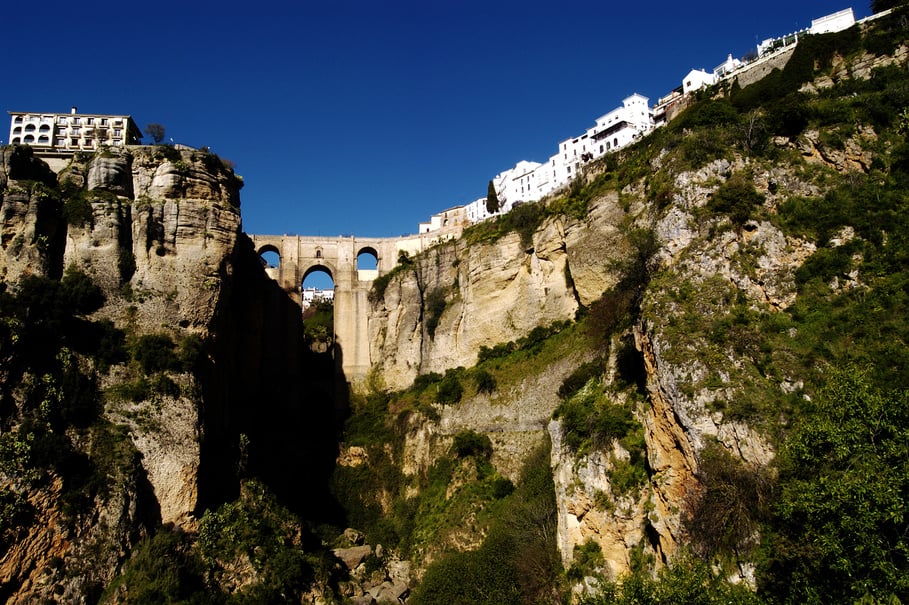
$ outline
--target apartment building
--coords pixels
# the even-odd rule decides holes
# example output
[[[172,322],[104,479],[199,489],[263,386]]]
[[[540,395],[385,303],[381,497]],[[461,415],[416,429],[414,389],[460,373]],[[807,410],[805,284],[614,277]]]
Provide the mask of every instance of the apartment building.
[[[8,112],[10,116],[10,131],[8,140],[10,144],[23,144],[33,147],[37,155],[70,155],[78,151],[94,151],[103,146],[118,146],[139,144],[142,137],[140,130],[129,115],[78,114],[74,106],[69,113]]]

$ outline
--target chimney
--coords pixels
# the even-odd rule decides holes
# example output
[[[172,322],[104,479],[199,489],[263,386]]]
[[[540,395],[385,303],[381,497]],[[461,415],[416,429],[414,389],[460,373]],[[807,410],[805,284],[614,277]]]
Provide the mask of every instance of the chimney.
[[[76,106],[72,106],[71,109],[71,114],[76,114],[77,112],[77,108]]]

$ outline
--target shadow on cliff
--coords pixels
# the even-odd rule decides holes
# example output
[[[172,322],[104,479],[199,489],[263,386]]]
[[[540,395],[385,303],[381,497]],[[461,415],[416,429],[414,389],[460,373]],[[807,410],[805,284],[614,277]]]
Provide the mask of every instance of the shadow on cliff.
[[[337,453],[341,410],[346,409],[347,385],[331,353],[313,353],[304,344],[301,310],[274,281],[266,276],[250,239],[241,234],[232,262],[232,274],[225,276],[227,286],[220,301],[212,328],[211,361],[203,377],[202,443],[200,467],[200,506],[203,510],[237,498],[241,477],[258,477],[289,508],[310,522],[331,522],[337,519],[340,509],[330,495],[329,482]]]

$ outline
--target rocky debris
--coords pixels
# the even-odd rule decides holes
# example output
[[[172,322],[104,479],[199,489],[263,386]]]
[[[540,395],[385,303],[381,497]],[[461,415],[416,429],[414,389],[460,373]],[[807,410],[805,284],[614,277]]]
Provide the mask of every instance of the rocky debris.
[[[350,580],[340,584],[339,588],[342,596],[354,603],[370,605],[378,603],[390,603],[399,602],[403,603],[409,593],[412,579],[410,562],[398,559],[380,545],[373,546],[366,544],[333,549],[332,553],[339,559],[350,572]],[[361,542],[365,539],[362,532],[349,528],[344,531],[343,538],[345,542]],[[373,557],[368,565],[366,560]]]
[[[373,554],[373,548],[369,545],[355,546],[347,548],[332,549],[332,553],[339,559],[340,559],[349,570],[355,570],[369,555]]]

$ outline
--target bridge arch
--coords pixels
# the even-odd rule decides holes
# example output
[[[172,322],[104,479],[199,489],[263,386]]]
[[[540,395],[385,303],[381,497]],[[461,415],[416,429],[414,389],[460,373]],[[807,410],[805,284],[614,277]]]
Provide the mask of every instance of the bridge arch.
[[[327,274],[332,280],[337,285],[338,273],[337,268],[333,266],[333,263],[323,261],[310,264],[300,273],[300,284],[302,284],[306,279],[308,277],[314,273],[321,272]]]
[[[356,258],[356,268],[359,270],[374,270],[378,268],[379,260],[379,253],[373,246],[363,246],[357,251]]]
[[[279,249],[275,246],[270,244],[259,246],[257,253],[263,263],[266,267],[279,268],[281,261],[281,254]],[[269,259],[270,257],[265,255],[273,255],[277,257],[277,264],[272,264]]]

